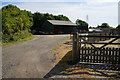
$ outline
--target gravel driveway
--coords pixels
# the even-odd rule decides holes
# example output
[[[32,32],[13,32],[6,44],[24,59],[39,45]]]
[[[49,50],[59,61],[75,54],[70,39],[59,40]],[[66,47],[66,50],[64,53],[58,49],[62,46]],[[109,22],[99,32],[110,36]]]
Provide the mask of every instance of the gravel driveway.
[[[69,35],[51,35],[53,36],[43,35],[45,36],[41,35],[43,36],[37,36],[37,38],[32,40],[15,45],[3,48],[2,53],[3,51],[2,55],[3,65],[2,69],[3,67],[2,74],[3,78],[41,78],[45,76],[54,66],[55,65],[51,57],[52,56],[51,51],[51,49],[55,47],[56,44],[67,39]]]

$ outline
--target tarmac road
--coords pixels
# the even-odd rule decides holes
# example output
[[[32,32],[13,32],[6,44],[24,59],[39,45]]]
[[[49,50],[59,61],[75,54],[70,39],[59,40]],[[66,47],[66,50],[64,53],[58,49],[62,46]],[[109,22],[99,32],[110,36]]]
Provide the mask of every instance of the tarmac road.
[[[49,35],[51,36],[46,35],[42,35],[42,36],[37,35],[36,34],[37,38],[29,41],[18,44],[3,48],[2,51],[2,65],[3,63],[2,72],[2,77],[5,78],[43,78],[54,66],[55,65],[52,59],[51,49],[55,47],[56,44],[67,39],[69,35]]]

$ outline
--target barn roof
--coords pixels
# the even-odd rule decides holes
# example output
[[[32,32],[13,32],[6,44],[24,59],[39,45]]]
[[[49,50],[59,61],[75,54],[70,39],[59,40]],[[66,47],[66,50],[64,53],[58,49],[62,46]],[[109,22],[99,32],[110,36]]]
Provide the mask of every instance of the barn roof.
[[[70,21],[66,21],[56,20],[48,20],[51,24],[55,25],[59,25],[70,26],[78,26],[76,24]]]

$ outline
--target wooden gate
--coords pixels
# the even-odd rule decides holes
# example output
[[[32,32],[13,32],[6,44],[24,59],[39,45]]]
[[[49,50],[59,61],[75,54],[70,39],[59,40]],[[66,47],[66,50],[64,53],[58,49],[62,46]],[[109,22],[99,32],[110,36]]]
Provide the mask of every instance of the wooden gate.
[[[97,63],[101,63],[116,64],[120,64],[120,48],[105,48],[97,49],[93,47],[81,47],[80,50],[80,62],[84,62]]]
[[[74,33],[73,36],[73,62],[78,62],[78,61],[82,62],[97,63],[113,64],[120,64],[120,47],[115,48],[113,47],[109,48],[105,46],[112,44],[110,45],[120,45],[120,42],[116,42],[116,43],[114,42],[120,38],[120,36],[117,36],[113,35],[115,36],[105,35],[89,35],[88,33],[86,34],[80,35],[82,34]],[[108,42],[99,42],[104,39],[101,38],[106,38],[103,40],[111,40]],[[97,47],[93,44],[103,44],[101,45],[103,46]],[[98,41],[94,40],[92,42],[90,38],[98,39],[99,37],[99,41],[97,40]],[[91,47],[87,46],[83,46],[83,44],[87,44],[91,45]]]

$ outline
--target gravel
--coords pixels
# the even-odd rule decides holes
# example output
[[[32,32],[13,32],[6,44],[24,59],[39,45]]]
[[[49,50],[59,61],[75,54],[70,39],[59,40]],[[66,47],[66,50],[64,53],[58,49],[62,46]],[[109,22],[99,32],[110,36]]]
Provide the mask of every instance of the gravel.
[[[3,65],[1,66],[3,66],[2,73],[3,78],[43,78],[55,65],[51,58],[52,54],[51,53],[51,49],[55,47],[55,45],[62,41],[67,40],[69,35],[53,35],[49,36],[45,35],[39,36],[37,34],[37,38],[29,41],[18,44],[3,48],[2,53],[2,61]]]

